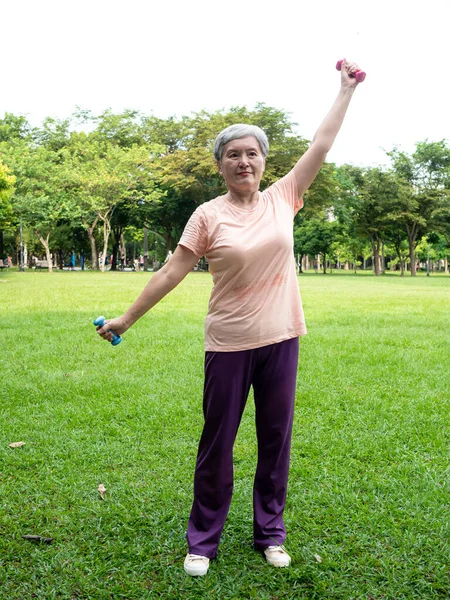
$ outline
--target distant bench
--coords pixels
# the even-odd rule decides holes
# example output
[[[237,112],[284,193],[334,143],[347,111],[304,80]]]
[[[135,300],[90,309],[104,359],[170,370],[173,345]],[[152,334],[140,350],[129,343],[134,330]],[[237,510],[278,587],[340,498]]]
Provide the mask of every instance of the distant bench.
[[[49,262],[46,260],[36,260],[35,263],[34,267],[36,270],[39,269],[44,269],[49,268]]]
[[[3,269],[8,269],[10,267],[9,262],[4,262],[1,258],[0,260],[0,270]]]

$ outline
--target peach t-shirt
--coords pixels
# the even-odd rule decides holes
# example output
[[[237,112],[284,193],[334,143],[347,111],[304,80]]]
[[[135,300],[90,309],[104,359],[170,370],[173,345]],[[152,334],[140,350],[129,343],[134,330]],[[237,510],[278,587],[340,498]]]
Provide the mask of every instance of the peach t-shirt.
[[[211,294],[205,325],[205,350],[218,352],[247,350],[279,342],[305,334],[306,329],[296,273],[293,249],[293,217],[303,204],[298,198],[295,178],[292,172],[259,194],[259,200],[251,210],[234,205],[222,195],[199,206],[188,221],[179,243],[199,257],[207,256],[214,284]]]

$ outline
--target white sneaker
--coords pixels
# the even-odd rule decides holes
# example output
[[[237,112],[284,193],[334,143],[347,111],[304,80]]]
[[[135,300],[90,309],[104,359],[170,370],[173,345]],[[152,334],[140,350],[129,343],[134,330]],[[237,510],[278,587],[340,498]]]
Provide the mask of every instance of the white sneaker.
[[[188,553],[185,559],[184,564],[184,569],[187,574],[191,576],[203,576],[207,573],[209,566],[210,559],[204,556],[193,554]]]
[[[263,550],[268,563],[276,567],[288,567],[291,562],[291,558],[282,546],[270,546]]]

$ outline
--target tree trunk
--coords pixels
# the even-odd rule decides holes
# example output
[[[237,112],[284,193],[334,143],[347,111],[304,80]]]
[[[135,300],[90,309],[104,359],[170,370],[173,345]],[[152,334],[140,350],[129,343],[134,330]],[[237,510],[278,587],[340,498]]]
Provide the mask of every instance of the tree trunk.
[[[49,243],[50,232],[48,233],[46,238],[45,238],[37,231],[35,232],[39,239],[41,243],[44,247],[46,255],[46,261],[47,259],[49,273],[53,271],[52,259],[50,254]]]
[[[373,253],[373,269],[375,277],[380,275],[380,241],[376,238],[371,237],[370,239]]]
[[[119,243],[116,239],[113,245],[111,259],[111,271],[116,271],[117,269],[117,259],[118,255]]]
[[[122,231],[122,227],[113,227],[112,230],[114,236],[114,240],[111,258],[111,270],[116,272],[117,268],[117,260],[119,248],[120,240],[120,236]]]
[[[301,260],[301,272],[303,272],[308,271],[309,267],[309,260],[307,255],[303,255],[302,259]]]
[[[385,248],[384,241],[382,242],[382,246],[381,263],[380,270],[382,274],[385,274]]]
[[[3,230],[0,230],[0,256],[1,258],[4,254],[4,241]]]
[[[171,251],[172,249],[172,241],[171,232],[167,232],[165,236],[166,246],[167,252]]]
[[[83,223],[87,231],[91,248],[91,261],[93,270],[98,270],[99,267],[98,262],[98,254],[94,234],[95,228],[98,222],[99,216],[97,215],[92,225],[93,226],[89,226],[83,218]]]
[[[123,230],[120,236],[119,250],[121,262],[125,267],[127,263],[127,255],[125,241],[124,237]]]
[[[415,245],[417,234],[417,230],[415,225],[411,226],[413,227],[406,226],[406,231],[408,236],[409,250],[410,264],[411,262],[410,268],[410,272],[411,276],[416,276],[416,268],[415,249]]]
[[[119,226],[112,229],[114,236],[114,242],[112,255],[111,266],[111,270],[116,271],[117,269],[117,260],[120,252],[121,261],[122,263],[123,253],[122,249],[123,239],[123,226]]]
[[[148,246],[148,235],[149,231],[147,225],[145,225],[144,228],[143,253],[144,251],[144,271],[147,272],[148,270],[149,265]]]
[[[327,257],[325,252],[323,255],[323,274],[326,274],[327,272]]]
[[[447,256],[444,260],[444,272],[447,276],[449,272],[448,265],[448,261]]]
[[[410,239],[409,242],[409,252],[410,260],[411,268],[410,266],[411,272],[411,276],[416,276],[416,267],[415,250],[414,241]]]
[[[102,272],[105,272],[106,268],[106,261],[108,245],[110,232],[111,232],[111,228],[109,220],[106,215],[102,217],[103,223],[103,233],[104,237],[103,250],[103,257],[101,269]]]

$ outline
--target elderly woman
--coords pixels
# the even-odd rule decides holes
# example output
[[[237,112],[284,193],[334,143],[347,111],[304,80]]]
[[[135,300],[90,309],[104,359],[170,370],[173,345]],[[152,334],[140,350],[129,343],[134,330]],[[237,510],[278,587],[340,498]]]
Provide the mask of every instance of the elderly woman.
[[[231,501],[233,486],[233,446],[250,387],[254,390],[258,455],[253,495],[255,548],[263,552],[268,563],[277,567],[288,567],[291,560],[283,545],[286,535],[283,519],[287,487],[298,361],[299,337],[306,332],[293,255],[293,218],[303,204],[302,197],[315,178],[339,131],[357,83],[354,75],[358,69],[356,64],[343,61],[340,91],[330,111],[317,131],[309,148],[288,174],[263,192],[259,190],[269,148],[266,134],[255,125],[234,125],[223,130],[215,141],[214,154],[218,168],[227,186],[227,193],[199,206],[190,218],[171,260],[154,275],[140,296],[124,315],[107,323],[97,331],[105,340],[112,341],[111,331],[122,334],[184,279],[203,255],[207,257],[214,280],[205,327],[205,374],[203,403],[204,425],[199,446],[194,479],[194,498],[187,530],[188,552],[183,566],[189,575],[206,575],[211,560],[216,556],[222,531]]]

